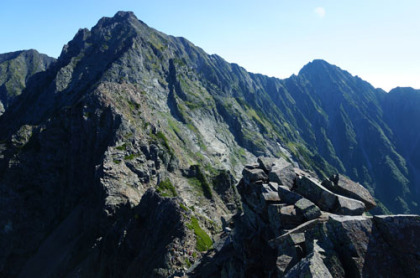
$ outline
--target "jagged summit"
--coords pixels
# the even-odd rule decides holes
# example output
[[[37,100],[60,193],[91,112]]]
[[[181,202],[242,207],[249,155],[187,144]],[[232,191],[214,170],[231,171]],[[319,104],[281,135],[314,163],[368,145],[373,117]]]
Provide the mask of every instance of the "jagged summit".
[[[412,95],[418,94],[416,95],[420,94],[420,90],[419,89],[415,89],[411,87],[397,87],[390,90],[390,92],[388,93],[393,94],[391,93],[400,94],[414,94]]]
[[[345,79],[350,80],[354,78],[351,74],[335,65],[331,64],[324,60],[320,59],[316,59],[307,64],[299,71],[298,76],[302,76],[305,78],[316,80],[325,80],[327,79],[331,81],[335,81],[338,79]]]
[[[33,49],[28,50],[23,50],[4,54],[0,54],[0,116],[11,105],[22,92],[31,78],[36,74],[44,71],[54,63],[55,59],[40,53]]]

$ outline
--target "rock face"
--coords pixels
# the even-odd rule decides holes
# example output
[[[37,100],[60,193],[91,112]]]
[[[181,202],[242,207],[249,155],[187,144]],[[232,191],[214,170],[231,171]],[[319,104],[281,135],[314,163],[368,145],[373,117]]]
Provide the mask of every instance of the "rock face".
[[[344,190],[340,191],[344,196],[332,193],[308,173],[295,168],[294,187],[278,186],[278,199],[272,198],[267,200],[263,197],[267,179],[249,181],[244,177],[237,186],[243,201],[244,213],[235,221],[235,227],[228,237],[220,251],[213,255],[212,260],[200,265],[189,274],[193,277],[398,277],[418,277],[420,273],[420,259],[418,255],[420,248],[420,215],[410,215],[364,216],[366,206],[361,201],[355,200],[362,193],[357,191],[359,185],[355,185],[352,181],[341,177],[345,181]],[[364,199],[371,199],[370,193],[363,192]],[[261,170],[267,171],[268,167],[260,164]],[[276,186],[272,181],[269,186],[274,190]],[[284,167],[285,171],[291,171],[289,167]],[[350,188],[357,190],[352,192]],[[258,201],[262,199],[266,202]]]

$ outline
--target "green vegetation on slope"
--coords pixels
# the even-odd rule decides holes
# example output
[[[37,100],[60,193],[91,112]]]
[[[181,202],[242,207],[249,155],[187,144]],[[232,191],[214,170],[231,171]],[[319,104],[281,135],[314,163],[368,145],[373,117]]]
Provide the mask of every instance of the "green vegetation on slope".
[[[201,228],[196,217],[191,217],[191,222],[186,226],[191,230],[193,230],[196,237],[196,247],[197,251],[203,252],[208,250],[212,247],[213,243],[211,239],[207,233]]]

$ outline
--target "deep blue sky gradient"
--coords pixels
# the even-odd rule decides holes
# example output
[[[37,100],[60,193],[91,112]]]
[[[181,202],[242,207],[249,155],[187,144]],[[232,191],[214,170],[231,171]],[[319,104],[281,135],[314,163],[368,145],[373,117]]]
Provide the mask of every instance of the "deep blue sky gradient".
[[[388,0],[355,0],[351,1],[325,0],[314,1],[310,0],[215,0],[211,1],[189,0],[136,0],[74,0],[70,1],[34,0],[2,1],[0,8],[0,53],[33,48],[54,57],[59,55],[64,44],[71,40],[79,28],[92,28],[102,16],[112,16],[119,10],[131,10],[146,24],[167,34],[185,37],[209,53],[216,53],[228,61],[237,63],[250,71],[283,78],[298,73],[299,69],[311,60],[321,58],[367,80],[375,86],[388,90],[397,86],[411,86],[420,89],[420,1],[416,0],[392,1]]]

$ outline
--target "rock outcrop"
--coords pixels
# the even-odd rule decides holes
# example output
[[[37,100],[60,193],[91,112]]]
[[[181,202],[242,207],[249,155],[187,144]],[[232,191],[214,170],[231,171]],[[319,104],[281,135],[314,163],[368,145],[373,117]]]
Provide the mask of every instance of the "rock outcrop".
[[[373,207],[374,202],[369,192],[345,177],[335,175],[322,183],[310,174],[296,168],[283,159],[273,160],[269,166],[260,162],[268,159],[259,159],[259,165],[246,166],[243,173],[244,177],[238,184],[238,190],[241,194],[244,211],[234,222],[235,228],[227,234],[222,248],[212,256],[212,260],[204,261],[189,274],[193,277],[410,277],[420,277],[420,259],[419,255],[420,245],[420,215],[396,215],[368,216],[364,213]],[[271,181],[268,177],[273,176],[272,171],[278,176],[294,176],[293,183],[286,186],[280,178],[279,183]],[[275,164],[283,166],[281,172],[276,169]],[[321,184],[326,184],[334,193]]]

